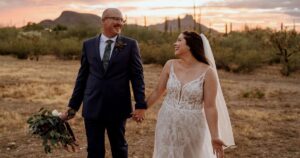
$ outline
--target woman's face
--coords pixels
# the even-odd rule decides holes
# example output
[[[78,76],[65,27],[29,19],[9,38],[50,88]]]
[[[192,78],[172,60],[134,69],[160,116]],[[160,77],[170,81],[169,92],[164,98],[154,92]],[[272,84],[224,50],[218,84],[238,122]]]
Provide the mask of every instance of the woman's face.
[[[186,40],[184,39],[184,35],[181,33],[178,37],[176,42],[174,44],[175,52],[175,56],[179,56],[188,52],[189,52],[190,48],[186,45]]]

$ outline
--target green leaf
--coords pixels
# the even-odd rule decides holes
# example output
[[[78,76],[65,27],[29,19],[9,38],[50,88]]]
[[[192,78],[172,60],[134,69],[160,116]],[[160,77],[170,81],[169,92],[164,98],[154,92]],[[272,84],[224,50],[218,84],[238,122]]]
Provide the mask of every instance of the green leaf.
[[[51,125],[55,126],[55,123],[52,118],[48,118],[47,120],[51,123]]]
[[[50,136],[51,138],[55,137],[55,132],[53,131],[50,132]]]
[[[51,145],[54,146],[56,145],[58,141],[55,139],[51,139]]]
[[[32,123],[33,117],[29,117],[29,120],[28,118],[27,123]]]

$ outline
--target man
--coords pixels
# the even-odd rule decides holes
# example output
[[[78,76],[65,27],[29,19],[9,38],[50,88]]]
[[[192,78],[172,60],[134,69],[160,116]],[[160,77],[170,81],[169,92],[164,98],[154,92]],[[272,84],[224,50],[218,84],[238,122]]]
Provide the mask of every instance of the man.
[[[145,102],[143,69],[138,45],[136,40],[125,37],[120,34],[124,22],[122,14],[117,8],[107,8],[102,15],[102,33],[98,36],[84,42],[82,51],[81,66],[79,70],[74,90],[71,98],[69,102],[69,109],[61,117],[66,120],[73,118],[75,114],[79,109],[82,102],[83,104],[82,114],[84,119],[88,145],[88,158],[105,158],[105,130],[107,130],[108,137],[110,142],[113,158],[128,158],[128,146],[125,139],[125,129],[126,119],[131,117],[132,112],[130,86],[131,83],[136,104],[135,103],[134,119],[139,122],[143,119],[145,110],[147,107]]]

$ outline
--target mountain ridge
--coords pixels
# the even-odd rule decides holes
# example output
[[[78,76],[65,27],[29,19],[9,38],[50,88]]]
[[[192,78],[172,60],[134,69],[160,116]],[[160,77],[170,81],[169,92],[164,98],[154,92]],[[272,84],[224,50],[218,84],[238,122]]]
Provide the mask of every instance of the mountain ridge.
[[[60,16],[53,20],[48,19],[42,20],[39,24],[45,27],[52,28],[56,26],[57,25],[62,25],[66,26],[70,28],[75,27],[100,27],[101,25],[101,19],[102,18],[97,15],[88,13],[82,13],[71,11],[63,11],[60,15]],[[181,30],[193,30],[194,24],[194,20],[192,15],[191,15],[186,14],[185,17],[180,19],[181,27],[180,31]],[[178,31],[178,19],[169,19],[171,20],[167,20],[168,24],[168,31]],[[165,31],[165,22],[161,22],[161,23],[154,24],[147,26],[148,28],[161,31]],[[199,30],[200,25],[201,27],[201,32],[206,32],[210,31],[213,33],[217,33],[219,32],[211,28],[211,30],[206,26],[202,24],[196,23],[197,30]],[[128,24],[131,25],[133,24]]]

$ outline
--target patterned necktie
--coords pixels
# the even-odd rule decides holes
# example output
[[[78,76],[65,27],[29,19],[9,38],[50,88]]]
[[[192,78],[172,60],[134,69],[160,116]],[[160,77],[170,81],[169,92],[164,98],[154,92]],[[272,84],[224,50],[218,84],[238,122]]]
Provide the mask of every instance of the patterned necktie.
[[[110,58],[111,48],[111,44],[114,42],[111,40],[107,40],[106,43],[107,43],[105,49],[102,61],[103,62],[103,66],[105,71],[107,70]]]

